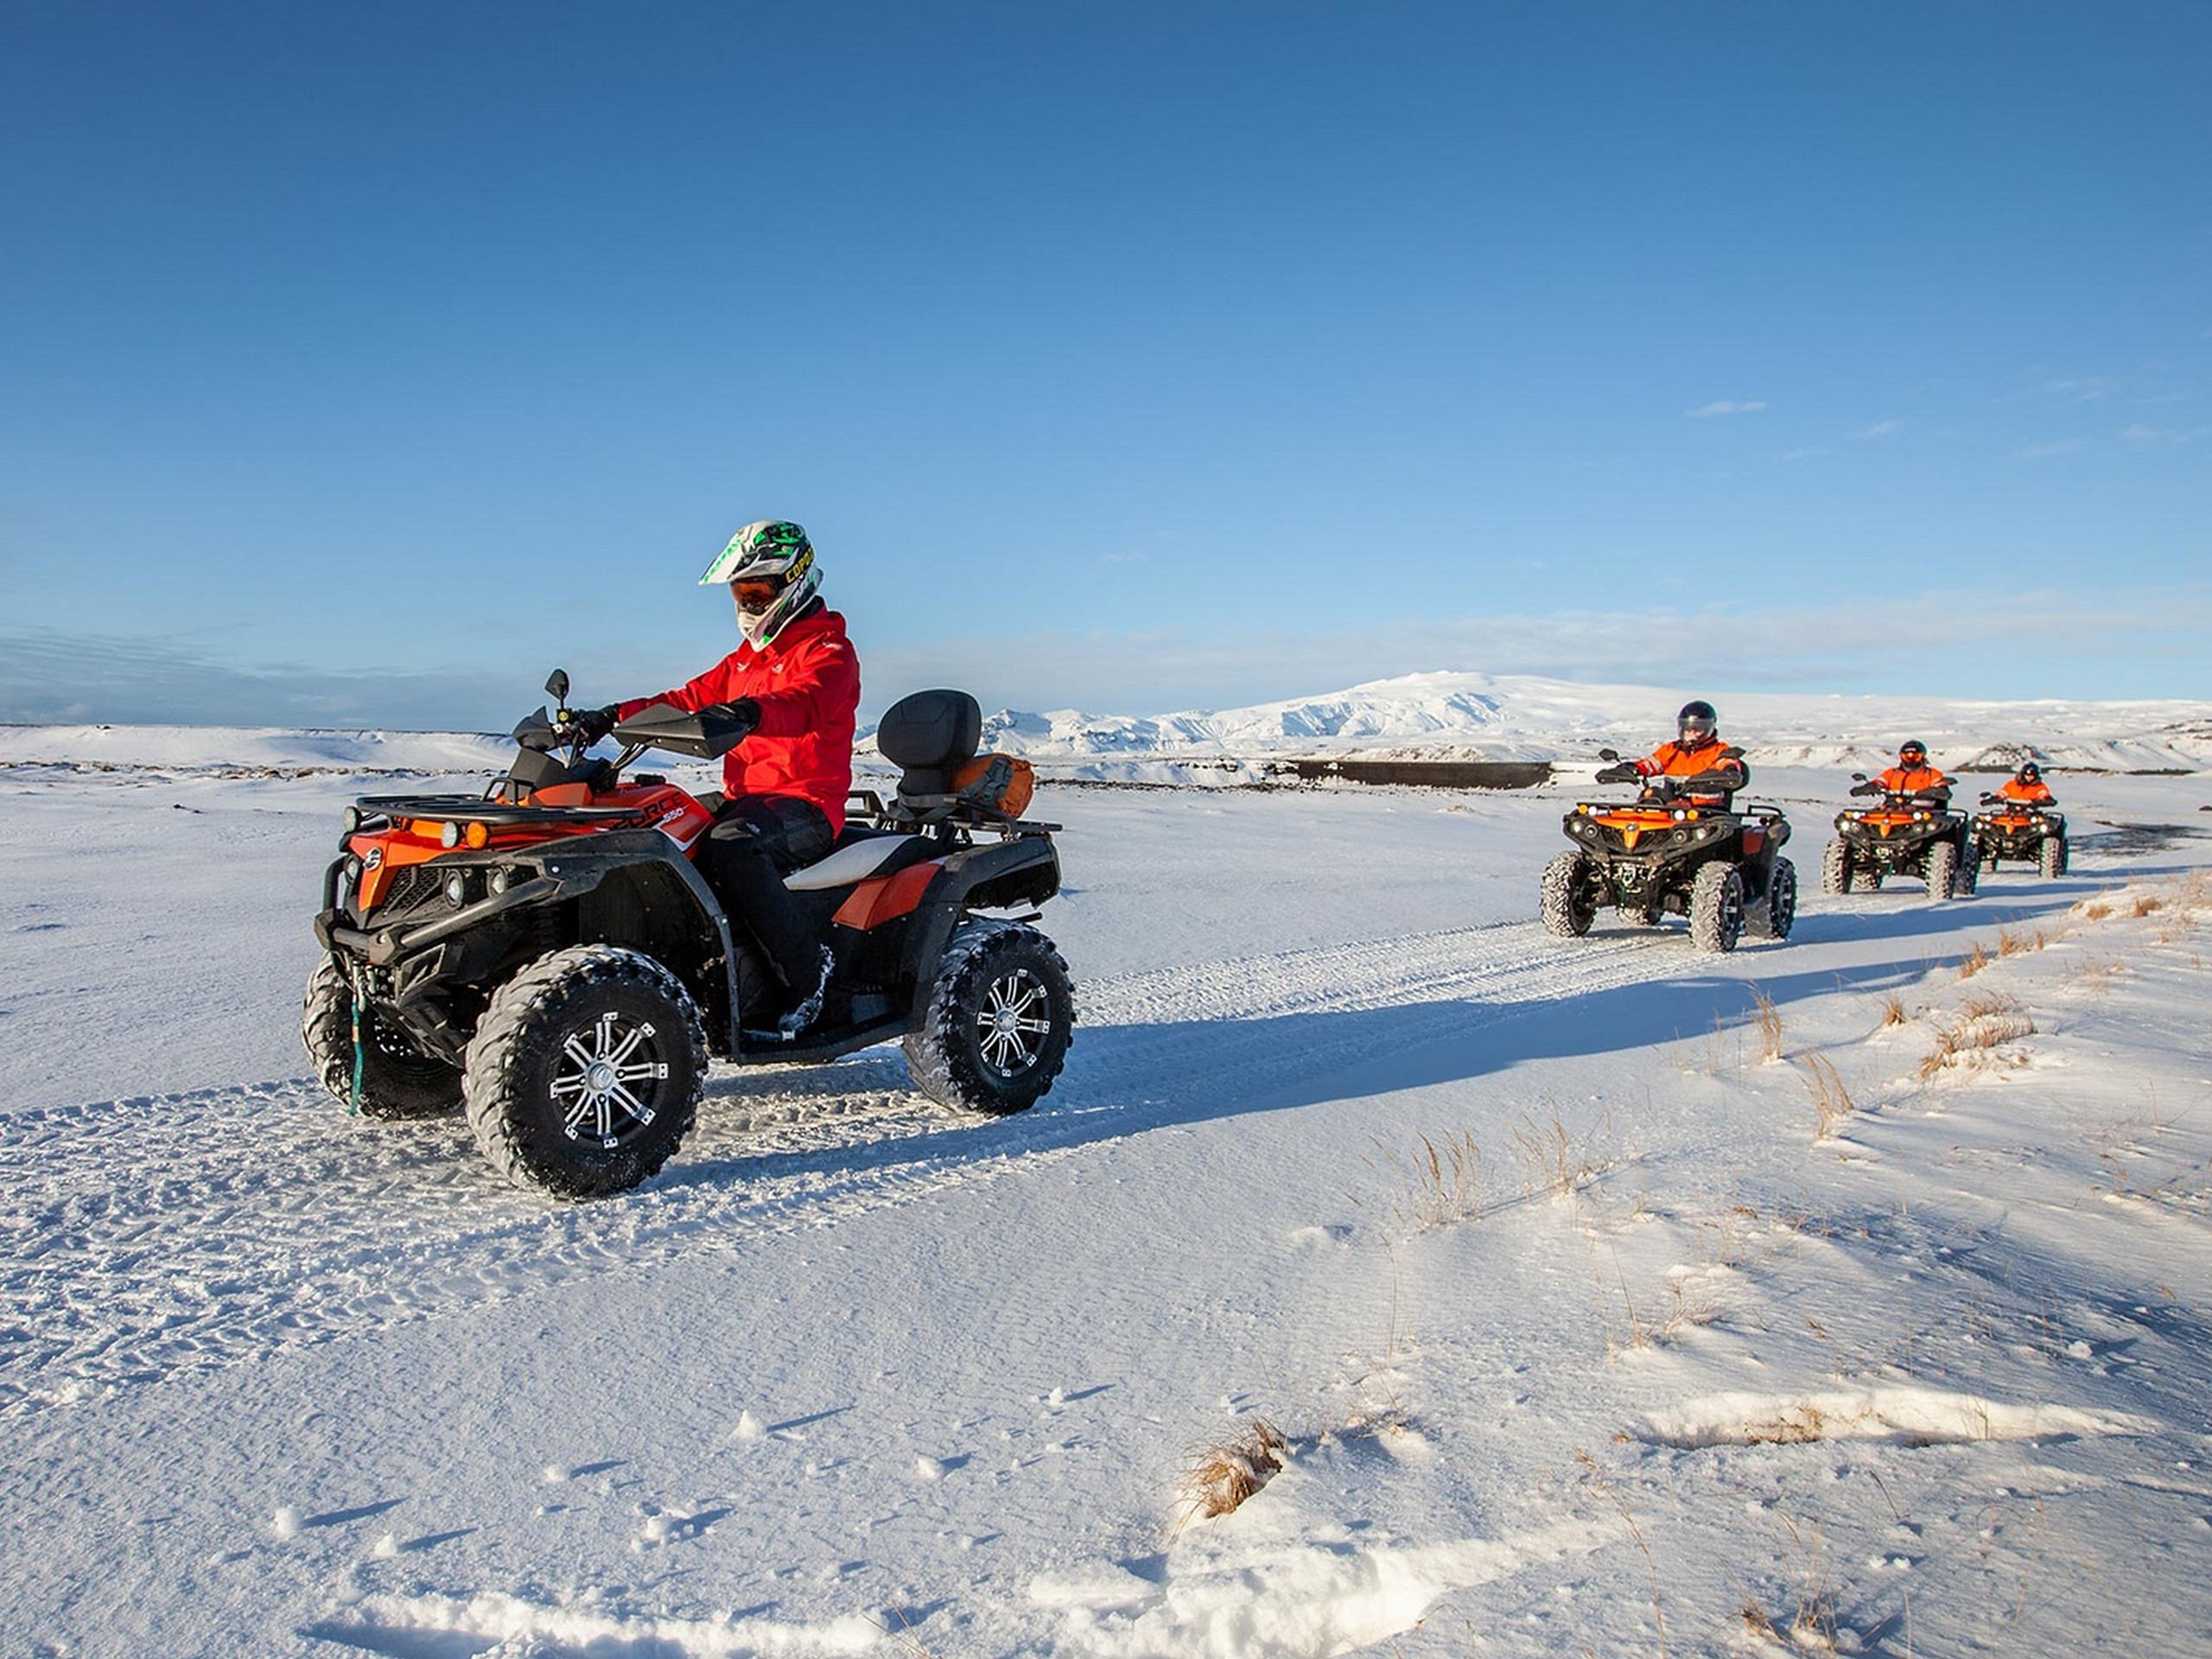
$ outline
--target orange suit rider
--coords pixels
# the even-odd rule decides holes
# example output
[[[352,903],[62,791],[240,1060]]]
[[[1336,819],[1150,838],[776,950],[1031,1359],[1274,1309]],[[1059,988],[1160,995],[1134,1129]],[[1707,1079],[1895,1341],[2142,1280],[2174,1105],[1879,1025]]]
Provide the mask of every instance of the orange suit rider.
[[[1899,748],[1897,764],[1868,782],[1855,788],[1852,793],[1890,793],[1909,796],[1932,796],[1948,803],[1951,786],[1950,779],[1929,762],[1926,745],[1916,741],[1908,741]]]
[[[2038,766],[2034,761],[2023,763],[2013,777],[2000,786],[1995,795],[2002,801],[2035,806],[2047,806],[2055,804],[2054,794],[2043,781]]]
[[[1717,735],[1717,715],[1713,706],[1701,699],[1686,703],[1678,714],[1678,739],[1662,745],[1647,758],[1629,763],[1638,775],[1647,779],[1660,777],[1701,780],[1698,788],[1683,790],[1678,798],[1688,804],[1726,808],[1732,793],[1747,785],[1748,772],[1738,753],[1724,747]]]

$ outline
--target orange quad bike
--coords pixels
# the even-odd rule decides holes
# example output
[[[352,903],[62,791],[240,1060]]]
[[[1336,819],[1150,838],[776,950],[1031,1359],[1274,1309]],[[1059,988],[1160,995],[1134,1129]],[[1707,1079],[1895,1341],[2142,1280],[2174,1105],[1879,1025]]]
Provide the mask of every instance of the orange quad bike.
[[[1879,805],[1841,810],[1834,820],[1835,835],[1822,859],[1823,891],[1831,894],[1878,892],[1885,877],[1895,875],[1925,880],[1930,899],[1972,897],[1977,887],[1977,868],[1965,815],[1949,810],[1948,793],[1916,794],[1883,790],[1861,773],[1853,773],[1854,793],[1879,796]]]
[[[1797,883],[1794,864],[1781,854],[1791,829],[1779,808],[1755,804],[1741,810],[1690,798],[1722,791],[1732,778],[1658,776],[1645,779],[1609,748],[1599,754],[1613,765],[1596,774],[1600,783],[1638,781],[1644,785],[1634,804],[1580,803],[1563,819],[1564,832],[1577,846],[1553,859],[1541,878],[1541,917],[1547,930],[1560,938],[1586,935],[1600,906],[1609,904],[1632,923],[1649,926],[1669,913],[1687,918],[1692,943],[1703,950],[1730,952],[1745,931],[1777,940],[1788,938],[1796,911]]]
[[[2033,863],[2041,877],[2049,880],[2064,875],[2070,866],[2065,817],[2054,805],[2018,802],[1996,794],[1984,793],[1979,802],[1985,810],[1976,814],[1973,823],[1974,864],[1979,872],[1996,871],[2002,859]]]
[[[1007,756],[979,757],[980,708],[966,692],[934,690],[904,698],[879,723],[877,747],[902,773],[891,798],[858,791],[833,850],[785,882],[834,960],[822,1015],[795,1038],[766,1016],[778,984],[743,923],[729,917],[695,861],[715,821],[706,805],[665,779],[628,770],[649,748],[712,760],[741,743],[750,726],[711,708],[695,714],[655,704],[614,728],[617,759],[590,757],[565,708],[529,715],[515,728],[516,760],[483,795],[371,796],[349,807],[314,929],[325,953],[306,990],[302,1039],[320,1080],[368,1118],[415,1118],[462,1109],[483,1154],[510,1180],[571,1199],[615,1195],[655,1175],[691,1130],[711,1059],[742,1066],[819,1061],[898,1038],[918,1088],[947,1107],[1000,1116],[1026,1110],[1052,1086],[1071,1040],[1074,1001],[1065,963],[1032,921],[1061,885],[1053,825],[1024,821],[1027,768]],[[564,705],[569,682],[556,671],[546,690]]]

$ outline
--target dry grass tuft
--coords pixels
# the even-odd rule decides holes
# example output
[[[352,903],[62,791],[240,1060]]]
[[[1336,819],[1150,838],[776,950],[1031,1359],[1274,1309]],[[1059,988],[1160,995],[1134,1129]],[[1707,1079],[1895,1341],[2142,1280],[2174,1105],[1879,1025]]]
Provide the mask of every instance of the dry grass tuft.
[[[1561,1121],[1555,1116],[1542,1122],[1529,1116],[1513,1130],[1513,1154],[1529,1192],[1570,1198],[1589,1185],[1605,1167],[1605,1161],[1584,1148],[1576,1147]]]
[[[1760,1044],[1759,1058],[1762,1063],[1777,1061],[1783,1057],[1783,1027],[1782,1018],[1772,998],[1755,984],[1751,988],[1755,1007],[1753,1025],[1759,1035]]]
[[[1266,1419],[1255,1415],[1242,1432],[1223,1441],[1195,1450],[1186,1460],[1179,1489],[1181,1513],[1177,1529],[1196,1518],[1212,1518],[1231,1513],[1267,1484],[1293,1453],[1285,1436]]]
[[[1483,1211],[1483,1155],[1471,1132],[1444,1135],[1440,1141],[1424,1135],[1420,1137],[1420,1150],[1406,1160],[1377,1141],[1377,1152],[1383,1163],[1405,1188],[1405,1195],[1393,1204],[1393,1213],[1406,1230],[1418,1231],[1478,1220]]]
[[[1999,932],[1997,954],[2000,957],[2008,957],[2044,950],[2049,943],[2046,934],[2040,928],[2032,930],[2005,930]]]
[[[1909,1016],[1901,994],[1891,993],[1885,995],[1880,1026],[1881,1029],[1888,1029],[1908,1023]]]
[[[1830,1139],[1840,1125],[1857,1109],[1834,1065],[1820,1053],[1803,1056],[1804,1084],[1816,1115],[1817,1139]]]
[[[1971,978],[1996,959],[1977,941],[1972,945],[1959,968],[1959,979],[1963,980]]]
[[[1938,1026],[1936,1045],[1922,1061],[1916,1074],[1923,1082],[1967,1058],[2035,1033],[2035,1024],[2018,999],[2002,995],[1986,995],[1968,999],[1955,1022]]]

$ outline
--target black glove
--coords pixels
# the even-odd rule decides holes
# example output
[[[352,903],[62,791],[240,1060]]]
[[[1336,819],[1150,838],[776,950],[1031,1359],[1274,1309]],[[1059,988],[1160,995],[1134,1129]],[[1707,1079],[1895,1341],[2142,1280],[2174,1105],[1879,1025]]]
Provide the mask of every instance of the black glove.
[[[1991,793],[1983,793],[1979,798],[1979,804],[1988,806],[2000,805],[2005,804],[2000,797]]]
[[[758,728],[760,715],[760,704],[752,698],[741,697],[719,704],[708,706],[699,711],[702,717],[716,719],[740,727],[747,735]]]
[[[1882,794],[1884,791],[1880,785],[1870,781],[1853,785],[1848,792],[1853,796],[1870,796]]]
[[[619,705],[609,705],[595,709],[569,711],[567,724],[586,747],[594,744],[609,734],[619,721]]]
[[[1637,781],[1641,775],[1632,764],[1623,763],[1602,769],[1595,774],[1595,782],[1609,784]]]

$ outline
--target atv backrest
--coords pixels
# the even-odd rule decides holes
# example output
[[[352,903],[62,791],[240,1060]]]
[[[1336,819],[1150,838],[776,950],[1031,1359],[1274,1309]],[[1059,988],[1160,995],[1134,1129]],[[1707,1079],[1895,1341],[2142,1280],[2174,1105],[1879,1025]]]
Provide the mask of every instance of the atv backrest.
[[[954,773],[976,755],[982,732],[982,715],[975,697],[963,691],[938,689],[911,694],[893,704],[882,716],[875,735],[880,753],[902,771],[898,792],[902,798],[943,795],[952,791]]]

